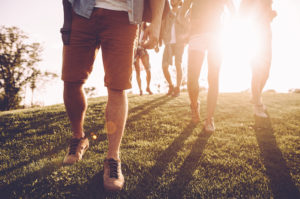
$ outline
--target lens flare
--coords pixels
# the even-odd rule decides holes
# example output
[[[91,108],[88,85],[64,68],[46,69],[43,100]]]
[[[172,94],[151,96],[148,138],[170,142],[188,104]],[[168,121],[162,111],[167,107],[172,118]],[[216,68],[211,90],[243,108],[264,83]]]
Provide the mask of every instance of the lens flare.
[[[97,138],[96,134],[92,132],[91,134],[90,134],[92,139],[94,140],[98,139]]]

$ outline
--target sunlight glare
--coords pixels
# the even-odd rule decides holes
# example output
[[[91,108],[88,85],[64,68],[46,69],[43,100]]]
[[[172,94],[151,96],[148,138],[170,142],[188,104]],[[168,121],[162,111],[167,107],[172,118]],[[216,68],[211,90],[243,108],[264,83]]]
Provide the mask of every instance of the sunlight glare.
[[[227,23],[225,23],[222,38],[222,49],[224,58],[228,60],[232,63],[242,63],[246,66],[249,62],[253,57],[260,48],[261,50],[261,38],[259,32],[259,27],[255,23],[251,23],[250,20],[243,18],[236,18],[231,21],[227,21]]]

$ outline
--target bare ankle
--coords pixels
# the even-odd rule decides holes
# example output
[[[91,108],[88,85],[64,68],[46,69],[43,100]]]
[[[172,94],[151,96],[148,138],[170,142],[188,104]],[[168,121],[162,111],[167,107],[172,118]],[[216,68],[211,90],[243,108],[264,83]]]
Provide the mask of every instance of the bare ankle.
[[[71,137],[78,139],[84,138],[85,137],[85,133],[83,132],[79,132],[81,133],[73,133],[73,136]]]
[[[206,120],[206,122],[211,123],[215,120],[214,119],[213,117],[208,117]]]
[[[109,153],[106,155],[106,159],[108,159],[112,158],[116,160],[120,160],[119,154],[117,153],[118,154],[114,153],[114,154]]]

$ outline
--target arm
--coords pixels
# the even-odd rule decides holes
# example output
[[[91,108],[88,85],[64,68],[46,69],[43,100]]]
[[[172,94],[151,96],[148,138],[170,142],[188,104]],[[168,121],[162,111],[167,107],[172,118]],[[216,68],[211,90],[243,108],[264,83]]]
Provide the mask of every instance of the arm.
[[[154,48],[158,45],[158,41],[160,33],[160,31],[162,16],[164,8],[165,0],[150,0],[150,5],[152,16],[152,20],[150,25],[146,28],[144,33],[143,40],[144,41],[142,45],[145,48],[150,49]]]
[[[67,0],[62,0],[63,4],[64,18],[63,26],[60,30],[62,36],[62,40],[64,45],[68,45],[69,44],[71,28],[72,20],[72,7],[69,1]]]
[[[183,17],[184,19],[186,15],[188,10],[189,10],[193,1],[194,0],[184,0],[184,2],[180,10],[179,17],[183,19]]]

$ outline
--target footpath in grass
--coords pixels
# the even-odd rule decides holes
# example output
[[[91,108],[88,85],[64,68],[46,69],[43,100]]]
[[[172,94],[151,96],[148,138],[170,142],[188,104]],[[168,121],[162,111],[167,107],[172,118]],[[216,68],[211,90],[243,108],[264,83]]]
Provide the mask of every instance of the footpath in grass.
[[[269,119],[260,119],[253,116],[252,107],[249,101],[250,97],[249,93],[232,93],[220,94],[215,116],[215,123],[217,130],[213,133],[207,133],[203,131],[203,124],[206,113],[206,93],[201,93],[199,99],[201,103],[201,122],[195,126],[190,121],[189,99],[187,93],[182,93],[180,97],[175,98],[162,95],[129,95],[129,113],[126,128],[121,147],[122,169],[126,180],[123,190],[117,193],[107,193],[103,188],[103,162],[107,148],[107,143],[104,118],[106,97],[90,99],[85,124],[86,135],[97,134],[97,140],[90,139],[90,147],[84,156],[83,161],[71,166],[63,166],[62,161],[67,149],[68,142],[71,135],[69,124],[63,105],[58,105],[32,109],[11,111],[0,113],[0,198],[39,198],[173,198],[300,198],[300,94],[285,94],[267,93],[263,96],[269,115]]]

